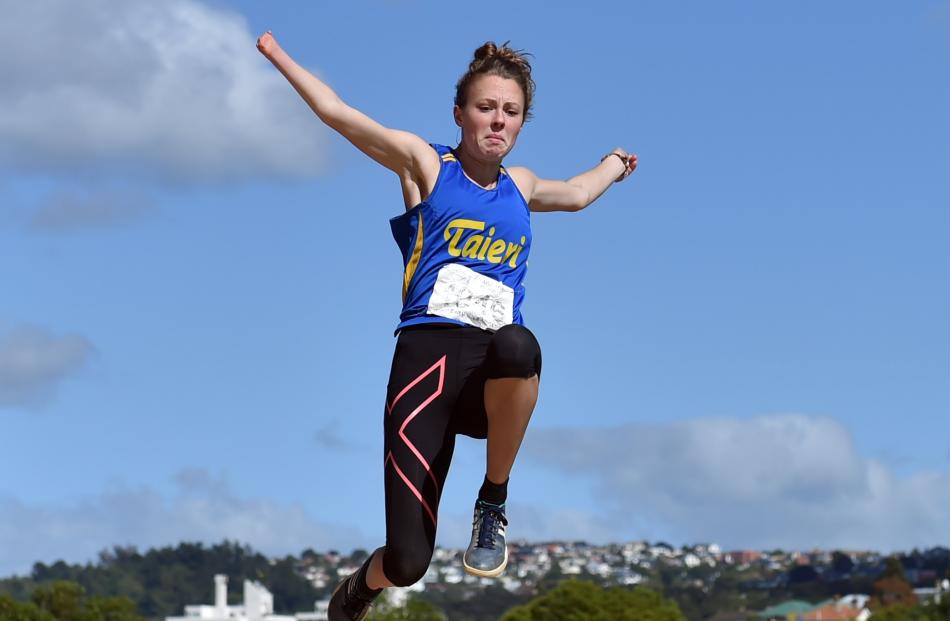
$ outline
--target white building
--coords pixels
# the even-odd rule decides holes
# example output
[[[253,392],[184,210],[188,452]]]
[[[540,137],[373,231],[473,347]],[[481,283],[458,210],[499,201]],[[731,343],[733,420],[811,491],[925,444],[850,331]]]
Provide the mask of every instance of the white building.
[[[870,597],[868,594],[849,594],[839,598],[837,603],[841,605],[861,610],[867,607]]]
[[[255,581],[245,580],[243,584],[244,594],[243,604],[232,606],[227,605],[227,576],[218,574],[214,576],[215,586],[214,605],[185,605],[184,616],[178,617],[166,617],[166,621],[321,621],[327,620],[325,605],[321,608],[319,601],[313,613],[298,613],[294,616],[275,615],[273,611],[273,596],[264,586]]]

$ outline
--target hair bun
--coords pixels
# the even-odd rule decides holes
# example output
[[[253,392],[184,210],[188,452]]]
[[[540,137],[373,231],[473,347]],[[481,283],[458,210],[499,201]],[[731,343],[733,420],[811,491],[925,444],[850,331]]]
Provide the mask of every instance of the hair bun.
[[[455,103],[460,106],[464,104],[468,86],[477,75],[495,75],[516,80],[519,84],[525,96],[524,118],[527,120],[531,115],[531,108],[535,87],[531,74],[531,66],[528,58],[530,54],[510,47],[507,41],[499,46],[493,41],[487,41],[475,50],[467,72],[459,80],[456,87],[456,94]]]
[[[522,51],[515,50],[509,46],[508,40],[499,47],[494,41],[488,41],[475,50],[473,60],[470,64],[470,70],[477,71],[487,64],[496,60],[506,63],[511,63],[518,66],[530,73],[530,66],[525,57],[530,55]]]
[[[470,66],[475,66],[479,64],[483,61],[487,60],[494,56],[498,53],[498,46],[492,41],[488,41],[474,51],[474,58]]]

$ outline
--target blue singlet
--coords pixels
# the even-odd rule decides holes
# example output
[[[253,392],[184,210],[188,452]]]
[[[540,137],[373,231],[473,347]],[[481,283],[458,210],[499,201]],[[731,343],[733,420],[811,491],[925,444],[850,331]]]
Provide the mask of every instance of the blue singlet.
[[[439,322],[474,326],[492,331],[509,323],[524,324],[520,310],[524,295],[523,284],[531,242],[530,215],[527,203],[505,169],[501,168],[495,189],[485,190],[466,176],[452,149],[442,145],[432,145],[441,157],[441,168],[433,191],[427,199],[390,221],[393,236],[401,251],[404,265],[403,306],[397,330],[410,325]]]

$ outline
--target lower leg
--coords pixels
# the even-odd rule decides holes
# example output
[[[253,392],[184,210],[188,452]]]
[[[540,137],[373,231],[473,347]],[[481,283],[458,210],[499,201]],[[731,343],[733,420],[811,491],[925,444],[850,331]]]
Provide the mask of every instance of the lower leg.
[[[505,528],[507,524],[504,506],[507,496],[507,482],[538,396],[538,375],[527,378],[502,378],[485,380],[484,400],[487,417],[487,462],[486,475],[475,506],[472,537],[462,560],[466,572],[484,578],[496,577],[504,571],[508,560]]]
[[[487,430],[487,478],[491,483],[498,484],[506,483],[525,434],[532,413],[538,397],[539,378],[535,375],[529,378],[502,378],[486,380],[484,400],[488,423]]]
[[[373,588],[369,578],[370,568],[382,549],[379,549],[361,565],[358,570],[343,580],[333,592],[327,607],[327,618],[331,621],[354,621],[365,618],[373,601],[381,594],[383,588]]]
[[[385,547],[379,547],[373,554],[366,576],[366,582],[368,587],[373,590],[387,588],[394,586],[392,582],[387,579],[383,570],[383,556],[385,552]]]

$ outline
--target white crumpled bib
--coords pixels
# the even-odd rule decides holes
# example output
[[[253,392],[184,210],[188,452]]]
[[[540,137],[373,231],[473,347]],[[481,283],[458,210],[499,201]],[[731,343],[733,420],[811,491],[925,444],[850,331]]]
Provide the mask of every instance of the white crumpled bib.
[[[456,320],[484,329],[496,330],[513,322],[514,290],[500,282],[459,264],[447,264],[440,269],[427,308],[429,314]]]

